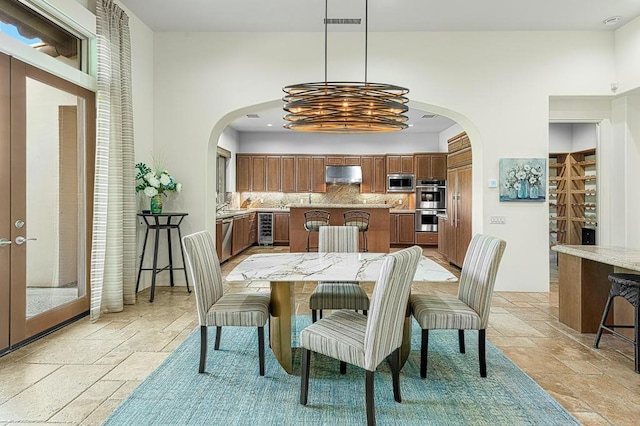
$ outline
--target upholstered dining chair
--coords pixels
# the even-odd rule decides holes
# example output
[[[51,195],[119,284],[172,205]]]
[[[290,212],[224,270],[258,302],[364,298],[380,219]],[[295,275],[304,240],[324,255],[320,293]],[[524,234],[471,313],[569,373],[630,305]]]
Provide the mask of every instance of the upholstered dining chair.
[[[366,315],[369,305],[369,298],[358,282],[319,282],[317,286],[312,293],[309,300],[309,307],[312,311],[312,321],[316,323],[318,310],[322,318],[322,310],[329,309],[344,309],[361,310]],[[319,242],[318,251],[323,253],[330,252],[358,252],[359,229],[354,226],[323,226],[319,228]]]
[[[238,326],[257,327],[259,352],[259,367],[260,375],[264,377],[264,328],[269,316],[270,293],[233,293],[223,294],[223,283],[219,261],[216,252],[214,240],[208,231],[201,231],[182,237],[192,281],[194,284],[201,342],[199,373],[204,373],[207,355],[207,343],[208,327],[212,326],[216,327],[215,351],[219,349],[223,326]]]
[[[394,396],[395,402],[401,402],[399,379],[400,359],[404,320],[411,286],[422,251],[420,247],[414,246],[387,255],[374,288],[368,316],[349,310],[338,310],[303,329],[300,334],[300,344],[303,349],[302,358],[300,403],[306,405],[308,400],[309,376],[311,353],[317,352],[360,367],[365,370],[365,392],[367,423],[371,425],[375,424],[374,389],[374,373],[377,367],[385,358],[389,357],[391,367]]]
[[[304,227],[307,232],[307,238],[306,251],[309,252],[311,247],[310,246],[310,237],[312,232],[319,232],[319,229],[324,226],[328,226],[330,223],[330,214],[328,211],[320,210],[309,210],[304,212]]]
[[[506,242],[497,238],[477,233],[473,238],[467,250],[461,271],[458,292],[457,296],[437,295],[422,295],[412,294],[410,298],[410,306],[412,314],[422,328],[420,374],[422,378],[426,378],[427,370],[428,342],[429,330],[438,329],[447,329],[458,330],[459,344],[460,353],[465,353],[464,330],[478,330],[479,369],[481,377],[486,377],[486,328],[488,324],[492,297],[497,271],[506,246]]]

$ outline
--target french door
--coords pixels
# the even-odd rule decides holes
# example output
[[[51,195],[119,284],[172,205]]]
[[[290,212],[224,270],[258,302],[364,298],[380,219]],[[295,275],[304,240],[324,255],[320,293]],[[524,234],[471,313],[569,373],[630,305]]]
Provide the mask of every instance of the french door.
[[[91,231],[94,145],[95,141],[95,94],[89,91],[11,57],[0,53],[0,353],[87,312],[90,298],[88,262],[91,244]]]

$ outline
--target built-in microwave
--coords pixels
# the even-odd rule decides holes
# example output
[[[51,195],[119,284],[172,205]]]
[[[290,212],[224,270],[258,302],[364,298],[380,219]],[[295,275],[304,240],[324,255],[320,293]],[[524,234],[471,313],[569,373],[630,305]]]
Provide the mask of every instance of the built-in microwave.
[[[387,174],[387,192],[413,192],[415,187],[414,178],[414,174]]]

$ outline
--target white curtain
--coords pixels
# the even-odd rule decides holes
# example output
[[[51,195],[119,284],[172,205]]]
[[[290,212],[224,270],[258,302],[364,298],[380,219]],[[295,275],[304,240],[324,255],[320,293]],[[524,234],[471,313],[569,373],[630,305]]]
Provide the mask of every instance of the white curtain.
[[[97,20],[97,129],[91,272],[91,321],[97,320],[101,313],[122,311],[125,304],[135,304],[136,225],[136,209],[134,167],[134,149],[131,74],[131,49],[128,16],[111,0],[96,0]]]

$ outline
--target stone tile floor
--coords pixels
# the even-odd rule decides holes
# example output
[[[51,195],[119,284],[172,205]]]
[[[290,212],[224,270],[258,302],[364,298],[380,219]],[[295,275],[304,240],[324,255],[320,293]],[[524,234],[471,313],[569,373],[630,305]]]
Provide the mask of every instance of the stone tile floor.
[[[104,315],[94,324],[85,318],[0,358],[0,425],[26,424],[35,425],[56,423],[78,425],[100,424],[134,389],[155,368],[197,327],[194,295],[187,294],[184,287],[160,287],[153,304],[148,302],[148,290],[140,292],[136,305],[126,306],[124,312]],[[494,294],[488,339],[501,350],[581,422],[586,425],[636,425],[640,416],[640,375],[633,372],[633,347],[605,334],[599,350],[591,349],[594,335],[577,333],[558,322],[557,274],[552,264],[550,292],[538,293],[498,292]],[[306,303],[314,285],[300,283],[296,289],[296,312],[303,315],[310,314]],[[457,285],[450,284],[414,284],[412,292],[455,294]],[[222,266],[223,276],[247,255],[263,251],[288,251],[288,248],[261,248],[255,247]],[[227,291],[264,291],[268,285],[257,283],[227,285]],[[448,266],[433,249],[425,249],[425,253],[453,271],[457,275],[459,271]],[[373,286],[366,284],[365,289],[370,293]],[[468,362],[477,362],[474,356]]]

